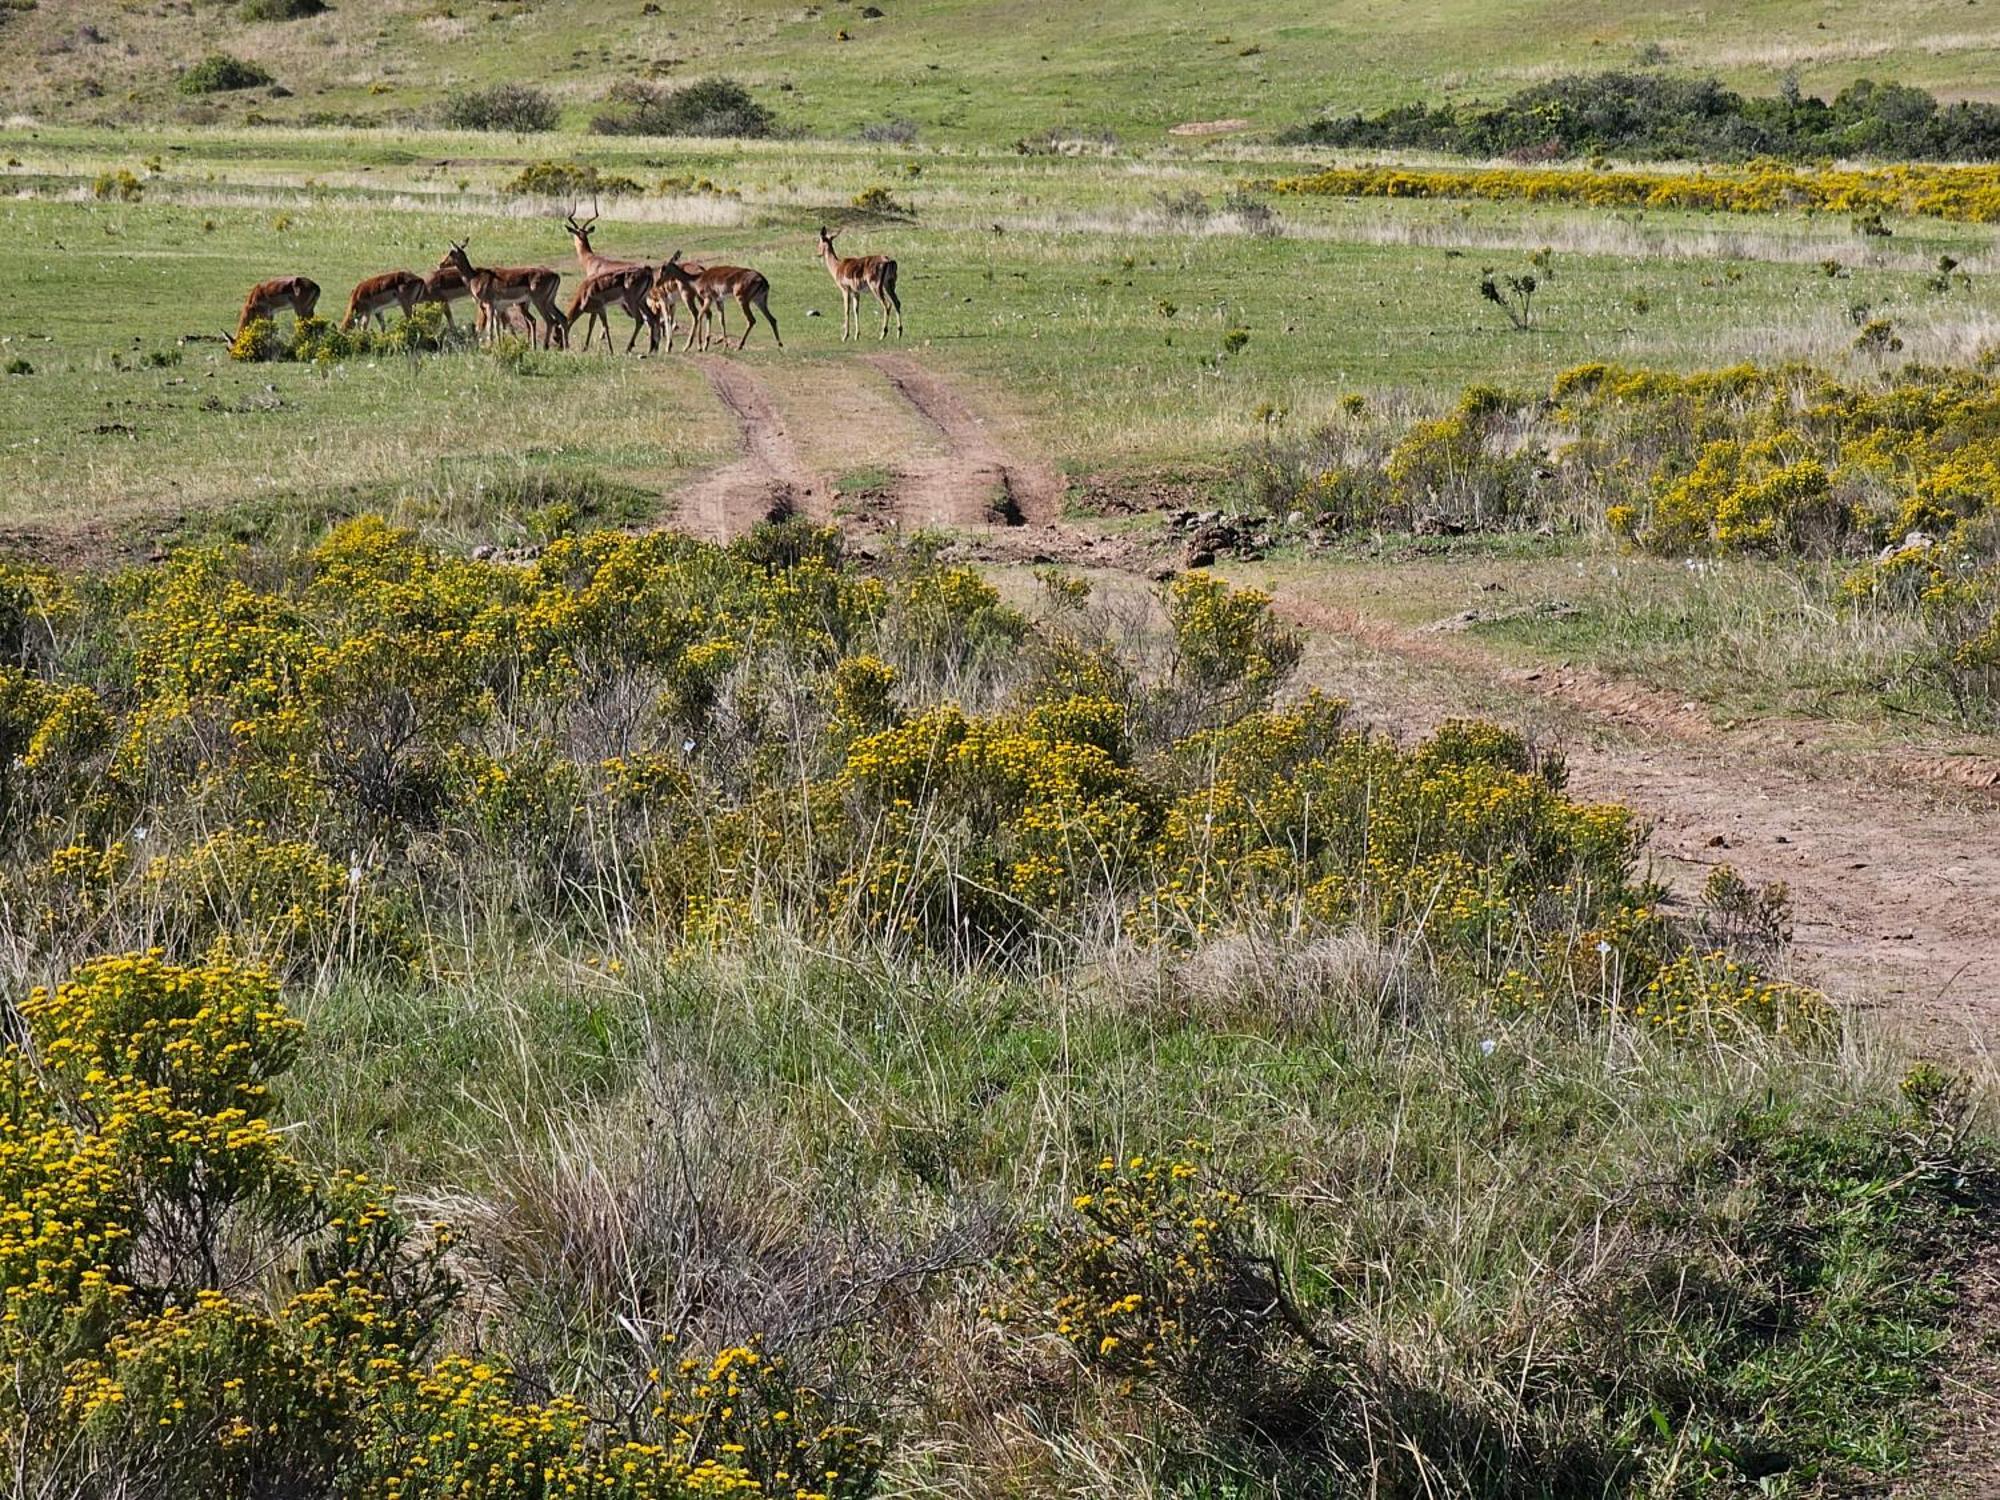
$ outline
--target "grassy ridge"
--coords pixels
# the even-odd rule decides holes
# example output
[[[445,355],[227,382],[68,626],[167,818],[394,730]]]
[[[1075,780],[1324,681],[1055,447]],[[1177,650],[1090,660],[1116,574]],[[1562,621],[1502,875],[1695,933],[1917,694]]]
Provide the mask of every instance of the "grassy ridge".
[[[228,4],[160,17],[130,10],[96,21],[97,42],[81,37],[72,8],[50,3],[0,22],[14,49],[39,56],[0,90],[5,110],[54,119],[242,118],[252,110],[285,121],[322,113],[382,119],[429,108],[453,85],[515,79],[554,88],[579,124],[613,78],[625,75],[689,78],[721,72],[742,78],[774,105],[788,130],[843,137],[892,113],[912,118],[929,139],[1000,144],[1056,126],[1155,142],[1177,123],[1231,116],[1276,129],[1324,111],[1389,105],[1457,90],[1486,95],[1556,72],[1626,64],[1651,45],[1683,65],[1768,94],[1788,72],[1822,93],[1869,72],[1932,88],[1947,96],[1990,95],[2000,48],[1992,23],[1948,0],[1890,0],[1829,15],[1803,0],[1759,0],[1725,8],[1604,1],[1581,8],[1548,0],[1423,0],[1396,8],[1392,27],[1376,7],[1354,3],[1308,10],[1273,0],[1231,6],[1226,18],[1199,17],[1153,0],[1095,13],[1055,4],[908,0],[869,20],[852,4],[667,5],[653,16],[622,0],[548,5],[509,2],[464,10],[412,3],[339,7],[304,21],[243,25]],[[261,64],[293,92],[278,100],[259,90],[192,103],[174,93],[172,70],[221,47]]]

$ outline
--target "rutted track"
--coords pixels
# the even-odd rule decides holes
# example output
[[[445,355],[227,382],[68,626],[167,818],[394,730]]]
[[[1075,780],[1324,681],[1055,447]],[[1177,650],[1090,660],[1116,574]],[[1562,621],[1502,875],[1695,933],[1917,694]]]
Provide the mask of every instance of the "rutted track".
[[[986,421],[975,414],[948,383],[907,355],[886,353],[868,357],[867,362],[880,372],[893,390],[940,433],[948,451],[942,459],[901,468],[897,494],[898,511],[906,524],[970,527],[995,524],[1048,526],[1060,521],[1064,489],[1061,479],[1045,466],[1022,461],[1008,454],[992,439]]]
[[[698,363],[714,392],[737,426],[743,451],[737,459],[698,480],[680,496],[675,524],[681,529],[710,540],[723,541],[745,533],[761,522],[800,513],[824,520],[829,515],[829,486],[806,467],[765,384],[746,368],[723,357],[703,357]]]
[[[1794,954],[1805,976],[1858,1005],[1885,1013],[1914,1034],[1958,1053],[1981,1050],[2000,1029],[2000,946],[1991,915],[2000,909],[2000,826],[1988,808],[1963,806],[1938,779],[1861,777],[1821,754],[1793,757],[1756,744],[1790,747],[1788,737],[1721,731],[1698,711],[1642,688],[1554,667],[1522,669],[1467,643],[1403,627],[1353,611],[1280,596],[1279,610],[1306,631],[1341,642],[1348,659],[1335,665],[1327,688],[1354,697],[1363,716],[1400,734],[1419,734],[1463,709],[1450,692],[1451,682],[1476,679],[1519,703],[1512,716],[1562,748],[1575,795],[1630,806],[1653,826],[1649,851],[1668,884],[1685,895],[1697,891],[1711,868],[1726,862],[1754,884],[1785,883],[1796,914]],[[1371,687],[1364,672],[1343,671],[1370,658],[1393,665],[1393,685]]]

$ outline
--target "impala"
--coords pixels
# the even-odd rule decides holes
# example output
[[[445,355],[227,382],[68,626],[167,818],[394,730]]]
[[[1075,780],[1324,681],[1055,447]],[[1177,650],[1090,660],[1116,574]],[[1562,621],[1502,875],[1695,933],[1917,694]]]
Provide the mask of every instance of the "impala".
[[[237,330],[239,335],[251,321],[260,318],[270,318],[283,308],[289,307],[300,322],[313,317],[320,292],[318,284],[305,276],[287,276],[260,282],[251,289],[243,305]]]
[[[451,310],[451,302],[473,295],[463,276],[454,266],[442,264],[424,278],[424,292],[421,301],[439,303],[442,307],[448,324],[456,325]]]
[[[873,293],[881,307],[883,318],[880,338],[886,339],[893,304],[899,340],[904,334],[902,311],[896,290],[897,261],[881,256],[842,258],[835,253],[835,233],[822,226],[819,231],[819,252],[843,299],[843,342],[849,337],[850,318],[853,324],[853,335],[857,338],[862,293]]]
[[[597,219],[595,212],[589,220],[579,223],[573,211],[563,222],[570,235],[584,276],[590,278],[613,272],[625,272],[647,269],[638,262],[603,256],[593,251],[590,236]],[[625,303],[626,311],[636,320],[632,339],[635,343],[639,324],[644,324],[649,334],[649,348],[658,350],[660,338],[660,323],[646,298],[641,295],[636,301],[636,308],[632,302]],[[608,321],[605,335],[609,343]]]
[[[746,327],[737,347],[741,351],[757,323],[753,307],[762,314],[772,330],[774,340],[781,349],[782,339],[767,303],[769,288],[768,279],[753,269],[717,265],[698,271],[681,265],[681,251],[677,251],[658,271],[656,286],[668,281],[681,288],[695,314],[684,350],[692,347],[697,327],[702,332],[704,351],[710,342],[707,330],[709,315],[723,307],[725,298],[735,300],[745,316]],[[723,316],[726,331],[726,311]]]
[[[569,305],[566,316],[572,328],[580,316],[587,320],[585,350],[589,350],[597,328],[602,327],[608,350],[612,342],[606,310],[620,305],[635,321],[626,352],[631,352],[641,327],[653,328],[652,320],[647,314],[647,297],[651,289],[652,273],[649,267],[634,265],[603,271],[590,276],[580,284]],[[656,332],[653,347],[658,348]]]
[[[500,315],[504,310],[518,308],[527,321],[531,340],[535,335],[534,311],[540,313],[544,321],[541,340],[544,347],[553,347],[557,338],[566,332],[567,324],[554,299],[560,284],[560,275],[547,267],[511,268],[474,267],[468,258],[465,241],[453,242],[438,268],[452,267],[460,273],[479,307],[484,335],[489,341],[497,337],[501,327]]]
[[[670,352],[678,327],[677,308],[684,306],[688,309],[691,319],[697,314],[699,305],[691,286],[673,278],[654,272],[652,289],[647,293],[647,305],[654,318],[665,330],[666,342]],[[682,264],[682,269],[697,277],[705,268],[697,265]],[[723,334],[727,334],[725,315],[722,320]]]
[[[340,325],[344,331],[357,321],[385,323],[384,313],[392,306],[399,307],[406,318],[413,307],[426,298],[426,281],[405,270],[398,269],[366,278],[353,288],[346,314]]]

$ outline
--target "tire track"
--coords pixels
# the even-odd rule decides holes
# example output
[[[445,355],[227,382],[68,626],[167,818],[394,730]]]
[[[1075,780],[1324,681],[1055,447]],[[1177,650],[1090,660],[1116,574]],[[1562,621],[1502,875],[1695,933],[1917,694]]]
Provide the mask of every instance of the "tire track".
[[[883,353],[864,357],[884,378],[892,389],[940,434],[948,450],[943,458],[902,465],[896,492],[896,511],[908,526],[944,525],[964,528],[989,526],[1054,525],[1061,518],[1064,486],[1060,476],[1043,465],[1025,462],[1007,453],[990,435],[986,423],[967,406],[951,385],[905,354]]]
[[[760,523],[802,513],[824,521],[830,513],[830,487],[805,465],[765,384],[748,369],[725,358],[703,357],[697,362],[715,395],[735,422],[742,450],[740,457],[696,481],[680,497],[675,523],[677,528],[711,541],[726,541],[746,533]]]
[[[1747,732],[1722,730],[1696,709],[1636,684],[1552,665],[1524,668],[1467,643],[1287,593],[1274,594],[1279,613],[1314,636],[1340,643],[1350,659],[1330,663],[1328,690],[1352,697],[1363,716],[1399,734],[1417,735],[1468,709],[1463,683],[1501,689],[1510,719],[1562,749],[1574,795],[1628,806],[1651,827],[1645,850],[1671,888],[1691,899],[1715,866],[1728,863],[1753,885],[1784,883],[1796,916],[1792,956],[1804,976],[1856,1008],[1878,1012],[1915,1037],[1960,1055],[1989,1052],[2000,1033],[2000,945],[1991,914],[2000,910],[2000,830],[1989,812],[1952,796],[1943,776],[1921,782],[1905,767],[1891,765],[1892,783],[1828,768],[1823,757],[1787,756],[1790,740],[1768,721]],[[1374,663],[1393,668],[1393,682],[1381,682]]]

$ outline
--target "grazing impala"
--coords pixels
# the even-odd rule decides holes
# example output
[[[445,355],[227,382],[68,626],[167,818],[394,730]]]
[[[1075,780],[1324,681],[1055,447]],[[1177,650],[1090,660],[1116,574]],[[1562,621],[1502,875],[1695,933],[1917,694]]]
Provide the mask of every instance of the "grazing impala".
[[[305,276],[287,276],[260,282],[251,289],[243,305],[237,330],[239,335],[252,320],[271,317],[288,306],[300,322],[313,317],[320,293],[319,285]]]
[[[881,307],[883,316],[880,338],[886,339],[889,323],[890,309],[893,304],[899,340],[904,334],[902,311],[896,290],[897,262],[891,258],[879,256],[844,258],[835,254],[835,235],[822,226],[819,232],[819,252],[843,299],[843,342],[849,337],[850,318],[853,324],[853,335],[857,338],[861,297],[864,292],[873,293]]]
[[[569,231],[584,277],[592,278],[611,272],[627,272],[646,269],[638,262],[597,255],[592,246],[590,236],[597,219],[597,214],[580,224],[573,211],[564,221],[564,227]],[[642,294],[634,304],[625,302],[626,311],[635,319],[633,343],[641,323],[648,330],[650,350],[658,350],[661,324],[648,300]],[[605,335],[609,343],[608,321]]]
[[[651,319],[644,314],[653,276],[650,267],[634,265],[605,271],[590,276],[580,284],[567,310],[567,319],[572,328],[580,316],[587,320],[585,350],[590,348],[596,329],[602,327],[608,350],[612,341],[606,310],[621,306],[635,321],[626,352],[632,352],[641,326],[652,328]]]
[[[684,350],[692,347],[697,328],[702,332],[704,350],[709,345],[708,318],[725,305],[725,299],[734,299],[744,314],[747,325],[736,347],[741,351],[757,323],[753,307],[762,314],[772,330],[774,340],[781,349],[782,339],[767,302],[769,285],[766,277],[753,269],[714,265],[698,272],[681,264],[681,251],[677,251],[659,270],[655,286],[670,282],[681,288],[695,314]]]
[[[567,324],[554,299],[561,283],[559,274],[545,267],[511,268],[474,267],[466,254],[466,241],[453,242],[438,268],[453,267],[462,276],[480,310],[483,334],[489,341],[498,336],[501,326],[500,315],[504,310],[518,308],[527,321],[531,340],[535,335],[534,311],[540,313],[545,324],[540,338],[544,347],[551,347],[566,332]]]
[[[426,284],[423,278],[401,269],[366,278],[354,288],[340,328],[347,329],[358,319],[364,322],[385,323],[384,313],[392,306],[399,307],[406,318],[415,305],[426,298]]]

